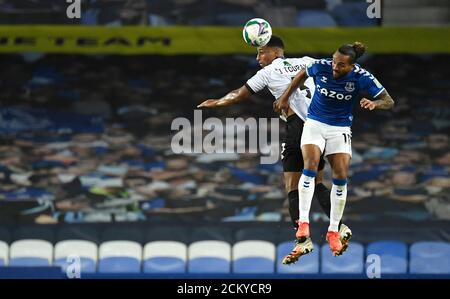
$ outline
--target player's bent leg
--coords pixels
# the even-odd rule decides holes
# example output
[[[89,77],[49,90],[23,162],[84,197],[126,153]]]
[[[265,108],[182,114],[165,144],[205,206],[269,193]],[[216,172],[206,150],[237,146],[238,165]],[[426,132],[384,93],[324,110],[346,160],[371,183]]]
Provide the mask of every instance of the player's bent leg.
[[[301,172],[284,172],[285,184],[288,191],[289,205],[289,211],[292,223],[293,223],[297,233],[300,231],[304,234],[308,235],[308,237],[302,237],[296,238],[294,246],[290,254],[289,254],[283,259],[282,263],[288,265],[297,262],[300,257],[309,253],[313,251],[313,244],[309,236],[309,226],[307,223],[302,225],[299,228],[299,204],[298,185]]]
[[[321,205],[322,211],[328,216],[326,217],[330,218],[331,205],[331,201],[330,197],[331,193],[331,190],[321,183],[317,183],[316,186],[314,196],[318,200],[320,207]],[[338,226],[339,230],[341,229],[342,221],[341,219]]]
[[[299,225],[296,234],[296,239],[294,248],[291,253],[284,258],[283,263],[286,264],[290,264],[296,262],[300,256],[310,253],[313,249],[312,242],[310,238],[309,225],[309,212],[314,191],[315,184],[314,182],[321,154],[324,148],[325,142],[317,128],[311,125],[305,130],[304,128],[301,138],[301,152],[304,164],[303,170],[298,184],[299,202]],[[305,122],[305,128],[308,127]]]
[[[299,217],[298,228],[296,234],[296,243],[293,250],[283,261],[284,264],[290,264],[296,262],[300,256],[310,253],[312,250],[312,242],[310,238],[309,223],[309,213],[314,192],[314,180],[317,173],[316,173],[321,151],[319,147],[315,145],[309,144],[302,148],[302,151],[304,162],[308,161],[309,168],[304,168],[298,184],[299,200]]]
[[[301,151],[299,141],[299,131],[302,131],[303,124],[300,118],[296,117],[295,115],[291,115],[288,119],[286,126],[287,135],[283,141],[282,146],[281,158],[283,166],[283,171],[286,193],[288,194],[289,212],[292,223],[294,228],[297,229],[297,221],[299,217],[298,206],[298,184],[303,166],[303,159],[301,155]]]
[[[315,194],[321,206],[323,211],[330,217],[331,204],[330,195],[331,190],[327,188],[322,184],[317,184],[316,187]],[[342,255],[347,249],[349,245],[350,240],[352,237],[352,232],[350,228],[345,224],[341,220],[338,226],[342,248],[340,252],[336,255]]]
[[[320,148],[315,145],[309,144],[302,147],[303,158],[304,156],[305,167],[300,178],[298,186],[299,194],[299,227],[296,234],[297,239],[305,238],[309,237],[309,215],[310,209],[315,187],[315,178],[317,174],[317,169],[320,157]]]
[[[298,183],[301,173],[299,172],[284,172],[284,177],[286,190],[288,194],[289,208],[289,212],[292,224],[296,230],[298,227],[297,221],[299,218],[299,206],[298,201],[299,203],[298,190]]]
[[[348,169],[350,160],[350,155],[346,153],[336,153],[328,156],[333,172],[333,184],[330,196],[331,201],[330,220],[330,224],[328,229],[327,238],[331,250],[335,256],[342,254],[347,249],[348,245],[344,248],[342,241],[346,241],[347,237],[342,240],[340,234],[338,226],[344,212],[347,194],[347,181],[346,177],[348,173]]]
[[[323,183],[323,176],[325,164],[324,156],[323,153],[319,160],[318,171],[315,182],[316,184],[315,189],[314,196],[318,201],[320,206],[325,214],[329,217],[330,217],[331,202],[330,201],[330,191]]]

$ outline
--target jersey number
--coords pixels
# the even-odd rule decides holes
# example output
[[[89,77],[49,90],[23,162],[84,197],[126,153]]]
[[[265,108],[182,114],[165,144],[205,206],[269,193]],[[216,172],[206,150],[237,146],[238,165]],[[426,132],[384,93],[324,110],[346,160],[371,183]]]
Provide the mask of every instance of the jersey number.
[[[342,134],[344,138],[344,143],[348,144],[347,143],[347,140],[350,145],[351,143],[351,134],[342,133],[344,134]]]
[[[311,92],[309,88],[307,86],[303,85],[301,87],[300,85],[300,90],[303,90],[301,91],[305,90],[307,94],[306,96],[309,98],[311,98]],[[291,82],[294,78],[296,77],[291,77]]]

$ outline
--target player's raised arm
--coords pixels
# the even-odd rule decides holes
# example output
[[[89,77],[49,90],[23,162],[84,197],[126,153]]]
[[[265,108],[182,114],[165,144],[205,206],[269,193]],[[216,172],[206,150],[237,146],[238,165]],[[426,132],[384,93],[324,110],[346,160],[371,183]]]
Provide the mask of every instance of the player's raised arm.
[[[197,108],[203,108],[201,107],[211,108],[227,106],[237,103],[238,103],[247,99],[251,97],[251,93],[246,85],[244,85],[238,89],[231,91],[221,98],[219,99],[207,99],[197,106]]]
[[[362,98],[360,102],[361,107],[369,110],[380,109],[387,110],[393,108],[395,102],[386,90],[384,90],[377,96],[376,96],[374,101],[372,101],[366,98]]]
[[[275,112],[279,113],[283,110],[288,110],[286,109],[290,106],[288,102],[289,98],[292,94],[299,86],[303,85],[306,79],[307,75],[305,70],[301,70],[293,79],[289,86],[288,87],[281,96],[281,97],[276,100],[273,104],[273,108]]]

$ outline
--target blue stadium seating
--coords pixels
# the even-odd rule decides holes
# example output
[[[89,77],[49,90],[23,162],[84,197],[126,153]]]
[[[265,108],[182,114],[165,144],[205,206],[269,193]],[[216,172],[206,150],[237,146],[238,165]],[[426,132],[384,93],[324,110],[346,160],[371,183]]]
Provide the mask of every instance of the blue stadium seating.
[[[23,240],[19,240],[14,242],[10,245],[10,255],[9,266],[29,266],[31,267],[36,266],[50,266],[52,262],[53,258],[53,245],[49,242],[44,240],[27,239]]]
[[[53,245],[50,241],[52,230],[36,230],[44,239],[16,239],[20,236],[29,236],[28,232],[13,227],[10,242],[0,240],[0,275],[8,266],[30,268],[39,271],[39,267],[60,266],[63,274],[69,265],[73,264],[75,258],[80,258],[81,273],[89,275],[123,274],[125,278],[129,274],[185,275],[248,274],[257,275],[264,274],[339,275],[350,274],[365,278],[365,270],[370,271],[369,265],[373,265],[371,255],[380,256],[382,278],[391,275],[437,275],[442,274],[447,278],[450,273],[450,243],[438,241],[425,241],[413,243],[409,248],[407,240],[397,241],[394,237],[369,243],[364,246],[361,242],[352,241],[348,249],[342,256],[334,257],[331,252],[327,243],[319,245],[315,243],[313,252],[300,258],[298,262],[292,265],[283,265],[282,260],[293,248],[294,243],[291,239],[292,231],[276,227],[262,227],[258,225],[245,227],[214,227],[210,230],[206,227],[196,227],[192,229],[169,226],[171,230],[159,229],[155,227],[145,236],[139,233],[130,235],[130,239],[126,240],[126,232],[133,228],[129,226],[122,230],[118,230],[122,239],[118,241],[109,228],[101,234],[92,234],[92,230],[87,234],[80,234],[79,227],[74,230],[58,230],[55,239],[60,241]],[[141,239],[150,240],[142,247]]]
[[[80,269],[81,273],[96,273],[98,249],[96,244],[92,242],[83,240],[65,240],[57,243],[54,247],[54,265],[61,266],[64,273],[68,266],[74,263],[75,257],[79,259],[80,265]]]
[[[193,242],[189,247],[188,273],[230,273],[231,269],[231,246],[227,243],[223,241],[209,240]]]
[[[240,241],[234,244],[232,251],[233,261],[233,273],[239,273],[274,273],[275,267],[275,246],[271,243],[267,241],[253,240],[249,240],[247,241]]]
[[[130,241],[109,241],[101,244],[99,251],[99,262],[98,273],[140,273],[141,271],[142,249],[141,245],[138,243]]]
[[[184,243],[176,241],[154,241],[146,244],[144,248],[144,258],[143,273],[186,273],[187,246]]]
[[[289,241],[281,243],[277,247],[277,273],[298,273],[319,274],[319,255],[320,247],[315,243],[313,252],[301,257],[297,263],[290,265],[283,265],[282,262],[284,256],[291,252],[295,242]]]
[[[128,257],[109,257],[100,259],[99,264],[98,272],[101,273],[140,273],[140,261],[134,258]]]
[[[362,244],[355,242],[351,242],[346,252],[342,256],[334,257],[331,252],[328,244],[324,244],[321,249],[321,273],[330,274],[359,274],[363,272],[364,248]]]
[[[19,257],[17,258],[11,258],[9,264],[9,266],[14,267],[35,267],[48,266],[50,265],[47,259],[43,258],[35,257]]]
[[[79,260],[80,264],[80,273],[93,273],[97,272],[96,267],[96,261],[92,260],[93,259],[81,257]],[[63,272],[66,272],[67,269],[71,264],[74,260],[69,259],[65,258],[58,258],[60,259],[55,259],[53,265],[56,266],[60,266]]]
[[[396,274],[407,273],[408,248],[406,244],[398,241],[379,241],[371,243],[367,246],[367,257],[371,254],[375,254],[380,256],[381,262],[381,274]]]
[[[6,266],[8,263],[9,247],[7,243],[3,241],[0,241],[0,266]]]
[[[417,242],[411,245],[410,250],[410,273],[419,274],[450,274],[450,245],[449,243],[433,241],[426,241],[422,242]]]

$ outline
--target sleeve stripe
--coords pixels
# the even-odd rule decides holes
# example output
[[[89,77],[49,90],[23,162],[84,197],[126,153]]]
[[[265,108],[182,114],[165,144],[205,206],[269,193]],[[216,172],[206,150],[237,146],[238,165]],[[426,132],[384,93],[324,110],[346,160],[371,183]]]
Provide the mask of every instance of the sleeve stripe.
[[[375,98],[382,93],[385,89],[386,88],[382,88],[374,97]]]
[[[305,71],[308,77],[311,77],[308,71],[308,66],[307,68],[306,66]]]
[[[248,84],[249,83],[245,83],[245,85],[249,91],[252,95],[256,93]]]

